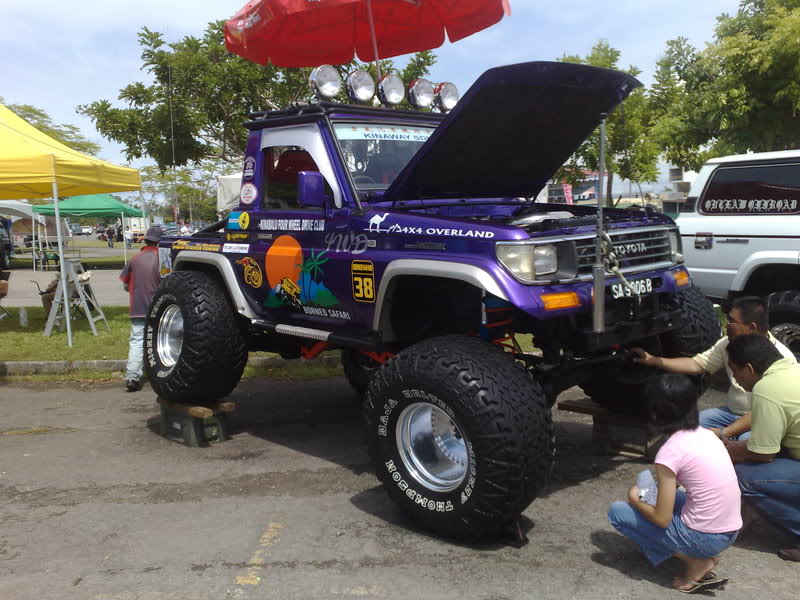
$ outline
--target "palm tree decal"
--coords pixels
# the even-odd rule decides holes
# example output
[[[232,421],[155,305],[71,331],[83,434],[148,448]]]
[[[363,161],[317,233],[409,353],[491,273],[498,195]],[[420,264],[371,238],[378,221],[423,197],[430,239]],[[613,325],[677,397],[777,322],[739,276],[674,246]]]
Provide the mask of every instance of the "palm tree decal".
[[[302,265],[297,265],[300,269],[300,279],[302,291],[301,296],[305,302],[311,302],[312,298],[309,295],[312,282],[316,283],[324,273],[322,266],[330,259],[324,256],[327,251],[321,251],[317,254],[312,248],[310,257],[304,261]]]

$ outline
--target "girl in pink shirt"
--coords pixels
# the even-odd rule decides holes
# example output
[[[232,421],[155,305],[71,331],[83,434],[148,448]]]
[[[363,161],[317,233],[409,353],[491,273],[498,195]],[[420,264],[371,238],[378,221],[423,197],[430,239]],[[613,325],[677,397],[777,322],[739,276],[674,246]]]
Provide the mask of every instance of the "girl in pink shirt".
[[[691,381],[683,375],[665,374],[652,381],[645,390],[653,429],[670,436],[657,454],[655,461],[658,495],[655,507],[640,499],[640,489],[635,485],[629,489],[628,502],[616,502],[609,508],[609,520],[618,531],[638,544],[645,555],[654,566],[673,556],[678,557],[685,565],[685,572],[673,579],[673,586],[681,592],[688,593],[726,581],[711,571],[719,564],[718,554],[733,544],[742,524],[740,516],[740,492],[733,466],[724,445],[713,432],[698,426],[697,393]],[[675,489],[682,484],[686,492]]]

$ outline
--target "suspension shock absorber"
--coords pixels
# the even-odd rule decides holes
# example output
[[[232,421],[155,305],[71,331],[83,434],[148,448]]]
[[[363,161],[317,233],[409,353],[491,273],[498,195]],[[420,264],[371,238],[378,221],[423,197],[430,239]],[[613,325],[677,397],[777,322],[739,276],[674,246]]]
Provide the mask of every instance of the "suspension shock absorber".
[[[513,314],[514,306],[507,301],[488,294],[484,292],[481,309],[481,318],[480,335],[482,339],[495,343],[502,344],[513,338]]]

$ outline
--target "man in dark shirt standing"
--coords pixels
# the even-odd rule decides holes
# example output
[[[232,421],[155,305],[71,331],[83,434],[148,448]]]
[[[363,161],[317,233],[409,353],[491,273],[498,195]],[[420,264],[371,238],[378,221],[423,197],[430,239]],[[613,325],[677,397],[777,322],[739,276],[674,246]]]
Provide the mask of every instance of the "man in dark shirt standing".
[[[129,344],[129,351],[125,379],[125,387],[128,392],[138,391],[142,388],[141,378],[143,370],[143,336],[145,325],[145,318],[154,293],[160,283],[160,277],[157,245],[162,234],[161,228],[157,226],[151,226],[147,231],[144,237],[144,245],[140,252],[134,255],[122,270],[120,277],[125,290],[129,292],[129,311],[131,322],[131,332]]]

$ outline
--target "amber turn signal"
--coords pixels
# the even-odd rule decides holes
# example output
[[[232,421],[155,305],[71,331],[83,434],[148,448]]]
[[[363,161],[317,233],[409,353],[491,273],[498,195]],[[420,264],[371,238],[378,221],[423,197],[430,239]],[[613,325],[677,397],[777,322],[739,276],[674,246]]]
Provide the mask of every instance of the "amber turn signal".
[[[682,269],[673,273],[674,280],[677,287],[682,287],[690,283],[690,276],[687,271]]]
[[[579,307],[581,303],[577,293],[575,292],[561,292],[557,293],[542,294],[541,298],[544,304],[545,310],[555,310],[569,308]]]

